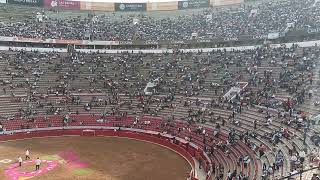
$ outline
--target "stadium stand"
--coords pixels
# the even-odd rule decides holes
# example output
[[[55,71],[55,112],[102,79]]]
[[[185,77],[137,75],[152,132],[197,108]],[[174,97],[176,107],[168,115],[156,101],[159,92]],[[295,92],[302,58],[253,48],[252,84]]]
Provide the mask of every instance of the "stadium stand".
[[[211,175],[208,179],[282,179],[286,177],[296,179],[301,171],[308,171],[302,174],[304,179],[314,179],[313,173],[318,173],[318,169],[308,170],[318,166],[319,158],[319,91],[319,72],[318,63],[320,52],[319,47],[299,47],[299,45],[272,47],[267,42],[259,47],[240,51],[213,50],[209,52],[200,51],[187,53],[176,49],[171,53],[135,53],[125,52],[113,54],[70,52],[66,53],[30,51],[1,51],[0,56],[0,81],[1,85],[0,102],[1,133],[5,134],[14,130],[69,126],[97,126],[126,127],[157,131],[181,138],[193,143],[202,148],[201,152],[209,157],[212,163],[206,162],[202,164]],[[82,40],[88,38],[95,40],[115,41],[148,40],[189,40],[192,33],[197,33],[197,39],[222,38],[226,40],[248,36],[261,37],[265,39],[276,32],[276,37],[293,32],[316,32],[319,28],[319,4],[315,1],[287,0],[257,3],[251,6],[242,6],[231,10],[223,8],[218,11],[207,9],[197,14],[187,15],[174,18],[157,18],[150,16],[138,15],[139,23],[132,24],[132,17],[126,16],[121,20],[113,19],[107,16],[98,16],[67,18],[54,18],[47,16],[41,22],[33,18],[19,22],[4,22],[0,24],[0,35],[5,37]],[[212,13],[212,21],[202,18]]]

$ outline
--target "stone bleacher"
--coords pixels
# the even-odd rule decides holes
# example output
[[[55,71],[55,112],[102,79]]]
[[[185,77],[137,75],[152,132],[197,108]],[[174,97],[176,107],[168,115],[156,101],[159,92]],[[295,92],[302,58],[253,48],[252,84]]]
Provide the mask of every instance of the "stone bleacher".
[[[63,117],[69,114],[74,121],[68,122],[67,125],[97,125],[116,126],[120,124],[124,126],[133,126],[134,116],[140,117],[140,122],[151,119],[151,125],[145,126],[141,124],[136,125],[151,130],[155,129],[159,130],[167,119],[173,118],[174,127],[167,126],[163,129],[183,138],[191,136],[193,142],[201,147],[214,145],[214,142],[226,142],[230,129],[235,129],[237,136],[249,132],[257,133],[257,138],[250,138],[250,145],[238,139],[235,145],[227,145],[228,153],[218,148],[214,152],[210,157],[214,165],[222,165],[225,175],[230,171],[237,170],[238,173],[242,171],[250,175],[251,179],[259,179],[262,173],[262,163],[273,165],[277,150],[281,150],[285,156],[284,167],[282,175],[287,176],[290,171],[289,152],[294,146],[298,151],[305,148],[309,151],[315,147],[308,136],[306,147],[303,143],[303,132],[295,127],[285,125],[276,113],[272,113],[273,121],[271,125],[263,126],[267,112],[252,104],[245,102],[241,112],[235,114],[235,120],[240,122],[240,125],[234,123],[233,118],[229,119],[235,108],[229,108],[230,103],[224,101],[220,103],[219,98],[237,82],[250,82],[252,75],[246,71],[248,67],[253,68],[252,52],[230,52],[228,62],[223,52],[214,53],[153,55],[140,54],[136,55],[128,54],[100,54],[96,55],[86,54],[78,55],[78,62],[73,63],[69,55],[56,53],[44,54],[25,52],[1,52],[0,57],[0,81],[2,85],[0,92],[0,114],[1,122],[7,130],[20,129],[22,124],[25,128],[55,127],[63,125]],[[288,57],[281,59],[283,54],[269,50],[268,55],[257,68],[257,76],[261,78],[266,70],[272,70],[272,78],[278,80],[283,64],[288,63],[286,70],[292,70],[295,75],[303,72],[296,69],[303,53],[299,48],[292,52],[296,54],[294,58]],[[282,128],[287,128],[296,135],[292,138],[281,138],[280,143],[276,145],[262,137],[266,134]],[[157,94],[149,97],[141,94],[147,82],[161,76],[162,81]],[[187,129],[189,125],[193,131],[200,126],[206,129],[208,135],[204,145],[203,135],[185,130],[178,133],[178,127]],[[286,89],[276,84],[272,90],[275,95],[282,96],[295,96]],[[237,163],[239,157],[249,155],[251,162],[247,170],[243,170]],[[259,159],[257,149],[252,150],[253,146],[259,147],[262,143],[267,147],[267,155]],[[249,83],[248,91],[259,92],[263,87],[264,82],[256,84]],[[205,112],[196,116],[188,126],[186,122],[190,114],[200,111]],[[217,124],[221,125],[222,133],[217,137],[211,136]],[[108,121],[99,124],[96,120],[101,118],[103,113]],[[216,106],[210,107],[212,99],[224,106]],[[310,100],[299,106],[310,112],[306,105]],[[44,73],[38,76],[31,74],[36,70]],[[85,104],[90,104],[91,108],[88,112],[84,109]],[[211,83],[217,83],[220,87],[212,87]],[[166,98],[174,94],[174,98],[170,101]],[[79,104],[71,100],[79,97]],[[254,121],[258,122],[257,129],[254,128]],[[307,72],[300,77],[307,79]],[[122,116],[127,119],[117,120]],[[294,83],[298,80],[294,80],[290,83]],[[276,176],[280,176],[279,172]]]

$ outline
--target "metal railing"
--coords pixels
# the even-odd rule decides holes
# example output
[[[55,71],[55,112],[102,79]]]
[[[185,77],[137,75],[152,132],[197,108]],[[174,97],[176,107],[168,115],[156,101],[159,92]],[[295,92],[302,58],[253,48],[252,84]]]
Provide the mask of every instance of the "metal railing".
[[[278,178],[277,180],[287,180],[293,178],[295,176],[299,175],[299,178],[295,178],[298,180],[302,180],[303,178],[302,179],[303,173],[304,173],[317,169],[319,169],[320,171],[320,166],[316,166],[308,169],[301,170],[300,172],[292,174],[288,176]]]

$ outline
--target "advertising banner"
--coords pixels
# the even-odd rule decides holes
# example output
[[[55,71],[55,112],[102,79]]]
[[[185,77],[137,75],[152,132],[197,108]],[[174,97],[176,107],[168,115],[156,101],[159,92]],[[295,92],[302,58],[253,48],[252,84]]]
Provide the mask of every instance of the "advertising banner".
[[[0,41],[13,41],[13,37],[0,36]]]
[[[54,42],[54,43],[59,44],[69,44],[82,45],[82,40],[64,40],[56,39]]]
[[[168,11],[177,10],[178,8],[178,1],[174,1],[170,2],[156,2],[148,3],[147,6],[147,10],[150,11]]]
[[[92,5],[91,6],[93,11],[115,11],[115,5],[114,3],[98,2],[92,2]]]
[[[82,43],[84,45],[119,45],[119,41],[95,41],[83,40]]]
[[[115,3],[115,11],[146,11],[147,7],[146,9],[146,3]]]
[[[78,1],[74,1],[58,0],[44,0],[44,7],[48,9],[56,9],[54,8],[61,9],[65,9],[76,10],[80,10],[80,2]]]
[[[191,0],[187,1],[179,1],[178,4],[178,9],[185,9],[200,8],[209,7],[209,0]]]
[[[319,33],[320,32],[320,28],[310,28],[306,31],[310,34],[315,33]]]
[[[280,37],[280,33],[278,32],[274,32],[276,33],[269,33],[267,37],[269,39],[276,39]]]
[[[17,37],[13,37],[13,41],[18,42],[26,42],[37,43],[41,43],[43,40],[40,38],[31,38]]]
[[[87,2],[81,1],[80,4],[80,10],[84,10],[99,11],[115,11],[115,3],[99,2]]]
[[[210,0],[210,4],[213,6],[222,6],[233,5],[240,4],[244,2],[244,0]]]
[[[43,5],[42,2],[42,0],[7,0],[7,3],[10,4],[17,4],[22,5],[35,6],[39,6],[39,7]]]
[[[263,39],[267,39],[268,37],[268,35],[254,35],[256,36],[252,36],[253,41],[254,40]]]

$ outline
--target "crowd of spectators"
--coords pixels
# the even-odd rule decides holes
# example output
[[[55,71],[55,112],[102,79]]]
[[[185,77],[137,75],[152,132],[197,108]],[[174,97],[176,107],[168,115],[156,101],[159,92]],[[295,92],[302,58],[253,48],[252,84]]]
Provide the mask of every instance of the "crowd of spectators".
[[[2,95],[10,97],[11,102],[19,105],[19,109],[12,109],[10,114],[6,112],[2,114],[2,118],[11,119],[17,118],[24,119],[28,122],[34,122],[37,116],[63,115],[63,123],[66,127],[71,122],[76,120],[69,118],[70,114],[90,113],[101,117],[100,121],[105,122],[104,118],[109,115],[115,116],[120,120],[130,115],[138,116],[145,114],[167,118],[169,122],[162,127],[164,132],[174,135],[183,131],[194,132],[203,135],[204,151],[211,156],[217,148],[224,152],[227,157],[230,152],[230,148],[240,140],[256,152],[258,157],[264,157],[267,153],[266,147],[262,144],[257,144],[254,140],[259,138],[275,146],[280,145],[283,139],[291,139],[295,137],[295,129],[301,132],[310,130],[310,119],[297,107],[313,97],[311,89],[317,60],[320,54],[319,48],[300,48],[295,45],[290,47],[271,48],[267,46],[252,50],[228,52],[224,50],[216,50],[211,52],[185,53],[177,51],[173,54],[133,54],[129,53],[115,54],[87,54],[74,52],[66,54],[60,53],[46,53],[21,51],[17,52],[4,52],[0,53]],[[244,110],[255,108],[265,116],[260,122],[254,121],[250,130],[240,131],[238,127],[243,127],[243,119],[239,118]],[[178,118],[190,124],[205,124],[209,123],[215,125],[211,134],[201,127],[189,129],[176,129],[174,124],[169,121]],[[281,169],[283,158],[281,150],[276,157],[275,162],[265,165],[263,170],[266,177]],[[304,161],[305,157],[301,151],[292,149],[291,162],[292,171],[296,170]],[[226,141],[214,142],[212,137],[219,136],[223,128],[228,130],[228,137]],[[282,123],[280,128],[268,131],[264,134],[259,133],[260,129],[273,127],[274,120]],[[145,88],[149,81],[155,84],[152,95],[145,95]],[[224,96],[233,88],[242,89],[232,97]],[[250,164],[250,158],[245,155],[239,159],[240,164]],[[228,118],[214,115],[219,109],[227,112]],[[246,176],[230,170],[229,177]],[[184,109],[187,113],[181,116],[178,112]],[[31,123],[20,128],[33,128]],[[185,139],[192,142],[192,135]],[[246,82],[246,88],[238,82]],[[223,171],[219,168],[213,168],[218,172]],[[78,125],[84,125],[87,123],[82,121]],[[48,121],[48,128],[53,125]]]
[[[122,19],[113,19],[112,16],[90,16],[86,18],[79,17],[75,18],[60,18],[56,19],[45,15],[41,22],[36,18],[29,18],[20,22],[0,23],[0,34],[3,36],[20,36],[30,38],[57,39],[76,39],[80,40],[84,39],[99,40],[120,40],[124,41],[141,40],[190,40],[192,33],[196,33],[199,39],[209,39],[213,38],[232,39],[238,38],[241,36],[252,36],[263,39],[270,33],[278,33],[282,34],[292,30],[314,31],[319,29],[320,5],[314,0],[308,0],[304,1],[298,0],[283,0],[279,1],[268,1],[253,5],[244,5],[240,7],[232,9],[227,8],[221,9],[207,9],[200,13],[181,15],[177,17],[154,17],[143,15],[138,15],[134,17],[124,15]]]
[[[288,157],[282,148],[268,149],[267,144],[278,148],[285,141],[293,142],[297,137],[297,133],[303,134],[302,144],[306,145],[307,134],[316,147],[319,146],[320,139],[317,131],[312,130],[310,117],[300,107],[314,98],[313,88],[320,51],[319,47],[309,48],[301,48],[297,46],[272,48],[267,45],[256,49],[239,51],[214,50],[210,52],[186,53],[178,50],[171,54],[136,54],[130,53],[108,54],[69,52],[71,53],[49,53],[18,51],[0,52],[0,83],[2,88],[0,102],[10,104],[10,109],[0,110],[0,118],[4,120],[23,119],[28,123],[21,125],[21,129],[35,128],[32,123],[37,121],[37,116],[43,116],[48,127],[55,126],[47,117],[61,115],[64,127],[77,119],[70,118],[72,114],[89,114],[100,117],[97,122],[105,123],[109,114],[120,121],[130,115],[136,117],[132,127],[141,128],[150,125],[150,121],[139,122],[139,116],[149,115],[166,119],[158,128],[165,133],[176,135],[186,133],[185,140],[192,142],[192,133],[202,137],[203,151],[211,158],[218,149],[227,157],[231,154],[231,148],[242,142],[255,153],[257,158],[262,159],[273,152],[275,160],[262,163],[262,179],[268,179],[283,169],[287,157],[290,174],[295,174],[307,162],[315,162],[320,160],[318,148],[314,148],[311,153],[304,149],[293,145],[289,147]],[[30,19],[20,22],[0,23],[0,36],[20,36],[30,38],[73,39],[116,40],[189,40],[192,33],[197,33],[199,39],[222,38],[236,38],[247,35],[261,37],[269,33],[296,30],[306,31],[319,28],[320,14],[319,4],[312,0],[282,0],[280,1],[268,1],[250,6],[243,6],[233,9],[207,9],[200,13],[168,18],[151,17],[142,15],[137,16],[138,22],[133,24],[133,17],[124,17],[119,21],[106,16],[91,16],[87,18],[69,18],[54,19],[45,15],[44,20]],[[233,169],[226,169],[220,164],[214,164],[212,169],[217,179],[248,179],[247,174]],[[250,109],[262,115],[262,119],[255,119],[249,126],[241,115]],[[248,154],[242,154],[237,161],[237,166],[249,167],[253,158]],[[176,118],[188,124],[185,128],[177,128]],[[216,141],[214,137],[219,137],[223,132],[227,132],[227,139]],[[6,131],[5,125],[0,122],[0,131]],[[146,88],[146,84],[154,84],[150,91]],[[204,126],[209,124],[212,129],[210,133]],[[86,125],[86,121],[80,121],[78,125]],[[227,116],[222,116],[218,111],[224,112]],[[293,23],[294,27],[288,28],[288,24]],[[3,99],[10,98],[9,103]]]
[[[128,53],[116,54],[91,54],[73,53],[67,54],[31,52],[6,52],[0,54],[2,95],[10,97],[12,103],[19,103],[19,109],[1,114],[2,119],[24,119],[28,122],[35,122],[35,117],[41,115],[45,117],[52,115],[64,115],[62,120],[64,126],[75,120],[70,118],[70,114],[90,113],[101,116],[100,122],[105,122],[105,117],[109,115],[115,116],[120,120],[129,115],[138,115],[145,114],[173,119],[179,118],[190,124],[214,124],[212,135],[201,126],[197,128],[177,129],[174,123],[170,121],[161,125],[164,132],[174,135],[184,131],[197,133],[203,137],[204,151],[211,157],[217,149],[224,152],[227,157],[230,153],[230,148],[240,140],[257,153],[257,157],[262,158],[267,155],[267,147],[263,144],[257,144],[255,140],[259,138],[275,146],[281,144],[283,139],[292,139],[296,137],[294,129],[304,133],[310,131],[310,119],[297,107],[313,97],[312,87],[315,67],[320,54],[319,48],[300,48],[295,45],[290,47],[271,48],[267,46],[252,50],[228,52],[224,50],[217,50],[207,53],[185,53],[177,51],[173,54],[132,54]],[[41,22],[36,19],[30,19],[23,22],[0,23],[0,34],[4,36],[17,36],[37,38],[78,39],[87,38],[88,34],[92,39],[103,40],[181,40],[190,39],[191,34],[197,32],[200,39],[219,38],[236,38],[243,35],[263,36],[269,33],[286,31],[288,23],[294,23],[294,30],[317,29],[320,15],[319,6],[315,1],[293,1],[264,2],[259,5],[228,10],[206,10],[201,13],[165,19],[147,17],[140,14],[138,23],[132,24],[132,18],[125,17],[121,20],[112,20],[107,17],[98,17],[67,19],[53,19],[47,16]],[[267,179],[284,166],[284,152],[279,150],[275,152],[275,162],[263,163],[263,178]],[[252,129],[239,131],[238,127],[243,127],[243,119],[239,118],[243,111],[255,107],[264,117],[259,123],[256,119],[252,124]],[[290,152],[290,171],[294,174],[303,164],[306,158],[306,150],[297,150],[294,145]],[[227,178],[247,179],[246,175],[230,169],[227,174]],[[214,141],[213,138],[220,135],[222,128],[227,129],[228,137],[226,141]],[[238,165],[243,164],[246,169],[251,160],[247,154],[238,158]],[[223,168],[218,163],[213,169],[218,178],[224,179]],[[150,96],[146,95],[145,88],[149,81],[156,85]],[[225,96],[231,88],[240,89],[233,98]],[[216,110],[227,111],[228,117],[215,116]],[[316,149],[312,154],[312,161],[316,161],[319,157]],[[320,138],[314,134],[311,139],[317,146]],[[258,130],[271,127],[272,129],[262,134]],[[281,122],[281,127],[275,129],[273,125],[277,121]],[[32,128],[32,124],[21,125],[22,129]],[[180,115],[176,111],[186,109],[186,114]],[[0,124],[0,131],[5,130],[4,124]],[[192,136],[187,136],[185,140],[192,141]],[[246,82],[245,88],[238,82]],[[53,125],[48,120],[48,128]],[[79,126],[87,123],[81,121]],[[305,145],[306,137],[302,141]]]

